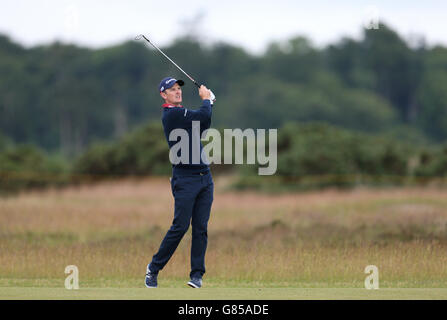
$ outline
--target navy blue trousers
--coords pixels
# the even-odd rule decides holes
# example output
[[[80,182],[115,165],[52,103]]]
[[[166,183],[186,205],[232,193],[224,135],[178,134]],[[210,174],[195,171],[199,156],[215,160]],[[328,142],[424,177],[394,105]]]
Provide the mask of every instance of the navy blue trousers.
[[[207,246],[207,229],[213,198],[214,185],[211,173],[209,170],[207,174],[201,175],[173,175],[171,182],[171,187],[175,202],[174,218],[171,226],[161,243],[159,250],[153,257],[149,267],[150,271],[157,274],[166,264],[172,256],[191,223],[192,229],[191,260],[191,267],[190,278],[197,277],[201,278],[205,272],[205,254]]]

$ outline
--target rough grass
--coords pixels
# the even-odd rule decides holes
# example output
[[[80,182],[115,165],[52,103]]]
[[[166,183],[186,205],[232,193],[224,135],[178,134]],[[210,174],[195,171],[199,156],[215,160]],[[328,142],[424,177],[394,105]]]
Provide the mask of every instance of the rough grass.
[[[380,288],[447,288],[447,191],[425,188],[387,189],[359,189],[347,191],[330,190],[313,192],[270,195],[251,192],[226,192],[226,177],[215,179],[216,189],[209,229],[209,244],[206,258],[207,272],[204,280],[207,288],[364,288],[364,268],[371,263],[379,268]],[[36,191],[0,199],[0,287],[63,287],[65,266],[75,264],[79,269],[80,283],[83,288],[142,288],[146,266],[157,249],[172,220],[173,202],[168,178],[152,178],[139,180],[132,179],[66,188],[61,190]],[[170,262],[160,274],[160,286],[168,288],[182,287],[189,274],[190,231],[188,232]]]

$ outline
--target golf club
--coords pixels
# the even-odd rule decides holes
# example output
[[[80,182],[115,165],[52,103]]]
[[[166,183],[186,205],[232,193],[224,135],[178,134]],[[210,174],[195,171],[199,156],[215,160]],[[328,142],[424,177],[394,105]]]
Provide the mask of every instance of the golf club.
[[[170,58],[157,46],[148,39],[145,35],[141,34],[135,37],[135,39],[136,41],[143,39],[147,41],[150,44],[167,59],[176,67],[186,76],[187,76],[199,89],[201,85],[196,81],[179,66]],[[209,90],[211,94],[211,100],[214,102],[216,100],[215,96],[211,90]]]

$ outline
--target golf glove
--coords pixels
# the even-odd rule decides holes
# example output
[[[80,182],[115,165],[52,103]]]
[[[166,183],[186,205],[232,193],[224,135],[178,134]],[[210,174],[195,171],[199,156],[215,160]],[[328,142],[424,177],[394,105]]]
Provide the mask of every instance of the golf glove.
[[[215,96],[211,90],[209,90],[210,92],[210,99],[212,105],[216,100],[216,97]]]

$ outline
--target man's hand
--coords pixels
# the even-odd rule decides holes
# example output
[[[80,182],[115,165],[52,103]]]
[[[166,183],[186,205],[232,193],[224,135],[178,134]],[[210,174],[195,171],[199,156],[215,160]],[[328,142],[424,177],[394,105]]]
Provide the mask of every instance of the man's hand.
[[[211,96],[210,91],[206,86],[202,85],[201,85],[199,89],[199,96],[200,96],[202,100],[207,100],[205,99],[211,100]]]

